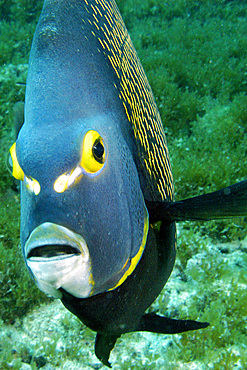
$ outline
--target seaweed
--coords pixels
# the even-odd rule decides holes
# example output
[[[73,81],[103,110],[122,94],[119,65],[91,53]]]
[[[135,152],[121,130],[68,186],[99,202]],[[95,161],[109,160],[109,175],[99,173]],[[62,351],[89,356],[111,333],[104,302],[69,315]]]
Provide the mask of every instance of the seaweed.
[[[14,141],[13,114],[13,107],[16,102],[20,101],[24,101],[25,93],[25,83],[27,74],[28,58],[33,34],[38,15],[37,10],[43,2],[14,1],[0,1],[0,8],[0,124],[0,215],[0,314],[2,319],[7,323],[12,323],[20,318],[35,305],[47,299],[34,285],[32,280],[27,272],[21,253],[19,245],[19,228],[20,210],[18,190],[18,185],[9,172],[7,164],[9,160],[8,150]],[[32,16],[29,14],[33,11]]]

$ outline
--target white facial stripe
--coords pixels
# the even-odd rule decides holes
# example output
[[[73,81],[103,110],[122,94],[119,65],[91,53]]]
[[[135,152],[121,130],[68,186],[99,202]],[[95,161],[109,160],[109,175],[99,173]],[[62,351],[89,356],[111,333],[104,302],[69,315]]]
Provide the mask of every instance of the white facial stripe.
[[[28,189],[28,190],[32,192],[36,195],[38,195],[40,191],[41,188],[39,182],[36,180],[32,178],[28,177],[24,175],[24,183]]]
[[[79,166],[77,166],[73,171],[67,172],[58,177],[53,186],[54,190],[58,193],[63,193],[63,192],[77,181],[79,180],[83,173],[83,171],[81,167]]]

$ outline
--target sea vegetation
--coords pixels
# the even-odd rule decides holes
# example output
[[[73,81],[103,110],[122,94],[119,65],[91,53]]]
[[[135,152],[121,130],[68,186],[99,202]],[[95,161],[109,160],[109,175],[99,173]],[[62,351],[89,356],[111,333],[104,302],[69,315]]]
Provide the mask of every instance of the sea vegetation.
[[[246,177],[247,161],[247,9],[245,3],[239,0],[118,0],[117,2],[152,87],[166,132],[174,176],[176,200],[209,192],[242,180]],[[243,241],[246,234],[246,218],[213,222],[193,223],[187,222],[180,224],[178,236],[178,257],[171,279],[151,308],[157,312],[174,317],[197,319],[210,322],[211,326],[204,330],[169,337],[169,345],[163,347],[165,336],[139,333],[125,335],[119,341],[114,351],[118,358],[114,361],[116,369],[121,360],[121,369],[184,368],[243,369],[247,367],[246,345],[246,296],[247,240]],[[24,101],[29,52],[33,35],[43,1],[13,0],[0,0],[0,224],[0,304],[1,330],[7,323],[20,327],[26,313],[47,299],[34,285],[25,268],[19,245],[19,226],[20,211],[18,185],[7,171],[8,149],[15,140],[13,107],[16,102]],[[20,367],[26,352],[43,348],[42,354],[56,367],[68,358],[84,359],[90,355],[92,348],[84,355],[78,348],[87,348],[88,341],[92,342],[93,334],[67,313],[60,320],[60,331],[54,331],[48,342],[32,347],[32,343],[15,343],[19,356],[15,365],[16,370]],[[8,335],[0,338],[0,367],[5,369],[13,356],[13,333],[10,326]],[[70,342],[65,349],[58,345],[62,337],[67,338]],[[136,342],[146,343],[141,352],[136,347]],[[30,361],[32,368],[38,368],[34,355]],[[123,347],[127,349],[130,357],[122,355]],[[80,342],[72,340],[72,333]]]

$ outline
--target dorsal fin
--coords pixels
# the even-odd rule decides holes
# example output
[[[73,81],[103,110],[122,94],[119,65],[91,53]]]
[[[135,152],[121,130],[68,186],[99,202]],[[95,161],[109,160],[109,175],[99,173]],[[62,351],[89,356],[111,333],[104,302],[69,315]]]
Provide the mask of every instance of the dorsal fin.
[[[88,17],[87,21],[91,24],[92,32],[99,41],[115,72],[117,79],[116,87],[126,112],[129,121],[132,126],[137,147],[139,161],[138,168],[141,172],[144,179],[144,196],[150,198],[150,200],[173,200],[173,182],[168,151],[164,130],[151,88],[131,40],[115,2],[110,0],[101,0],[89,1],[85,0],[85,6],[88,13]]]

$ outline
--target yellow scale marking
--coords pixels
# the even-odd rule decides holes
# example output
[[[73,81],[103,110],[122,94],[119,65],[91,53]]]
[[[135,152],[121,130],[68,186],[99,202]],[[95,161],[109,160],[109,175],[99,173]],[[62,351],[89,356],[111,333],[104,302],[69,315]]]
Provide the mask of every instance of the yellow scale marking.
[[[123,104],[127,117],[133,128],[139,155],[143,159],[141,164],[142,169],[149,179],[149,184],[154,193],[155,200],[169,200],[173,199],[173,182],[167,144],[163,129],[162,123],[152,92],[129,35],[125,27],[118,9],[114,1],[94,0],[94,5],[89,6],[87,0],[84,0],[85,8],[89,8],[96,23],[88,21],[95,28],[95,33],[100,43],[114,70],[119,81],[119,86],[114,85],[120,93],[120,98]],[[100,23],[99,28],[95,25]]]

